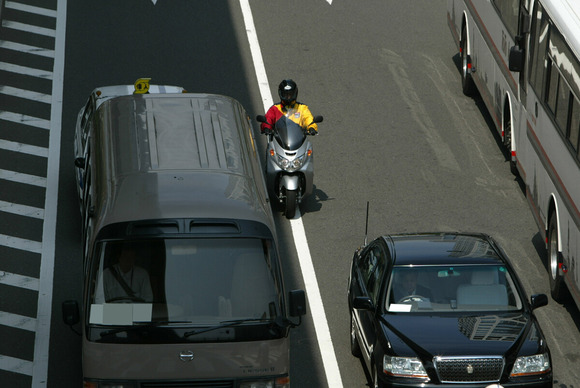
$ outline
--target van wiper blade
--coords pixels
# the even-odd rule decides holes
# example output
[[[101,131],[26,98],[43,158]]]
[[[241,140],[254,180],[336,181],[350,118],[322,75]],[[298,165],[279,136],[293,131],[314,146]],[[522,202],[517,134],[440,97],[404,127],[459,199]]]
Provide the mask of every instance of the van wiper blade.
[[[250,319],[245,319],[229,320],[221,321],[220,324],[214,326],[206,327],[202,329],[194,330],[184,333],[185,338],[195,335],[223,328],[231,327],[246,323],[257,322],[264,323],[268,323],[272,324],[278,322],[275,320],[263,318],[252,318]]]
[[[138,322],[134,322],[134,325],[129,326],[125,326],[107,331],[101,332],[99,336],[103,337],[116,334],[118,333],[132,331],[138,329],[145,329],[157,327],[164,325],[175,324],[182,324],[186,323],[189,324],[193,322],[189,321],[169,321],[156,321]]]

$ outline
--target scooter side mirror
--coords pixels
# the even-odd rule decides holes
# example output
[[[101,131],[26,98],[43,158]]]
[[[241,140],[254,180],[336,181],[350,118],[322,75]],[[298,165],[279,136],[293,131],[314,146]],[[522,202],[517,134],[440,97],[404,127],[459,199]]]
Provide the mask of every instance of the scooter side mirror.
[[[263,115],[258,115],[257,114],[256,119],[259,122],[266,123],[267,121],[265,116]]]
[[[313,122],[314,123],[319,123],[323,122],[323,116],[322,116],[318,115],[320,116],[315,116]]]

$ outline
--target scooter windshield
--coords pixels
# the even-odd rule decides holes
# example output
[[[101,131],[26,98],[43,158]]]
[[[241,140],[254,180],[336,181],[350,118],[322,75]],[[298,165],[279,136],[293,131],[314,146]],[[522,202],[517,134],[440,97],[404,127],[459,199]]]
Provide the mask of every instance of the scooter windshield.
[[[279,144],[284,148],[288,150],[297,150],[303,143],[305,137],[305,133],[301,126],[293,121],[285,117],[281,117],[276,123],[275,127],[276,129],[275,137]]]

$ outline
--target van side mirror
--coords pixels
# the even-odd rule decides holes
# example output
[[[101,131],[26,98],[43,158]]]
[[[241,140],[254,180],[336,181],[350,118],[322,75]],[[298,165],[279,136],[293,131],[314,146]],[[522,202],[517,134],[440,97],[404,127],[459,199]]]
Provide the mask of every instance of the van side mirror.
[[[508,61],[509,65],[509,71],[519,72],[523,71],[524,65],[524,50],[518,44],[510,48]]]
[[[531,308],[534,309],[544,306],[548,305],[548,299],[546,295],[544,294],[534,294],[536,295],[532,295],[530,299],[531,303]]]
[[[291,317],[298,317],[302,316],[306,314],[306,305],[305,290],[293,290],[288,293],[289,299],[289,312]]]
[[[74,161],[75,166],[78,168],[84,169],[85,167],[85,158],[81,157],[76,157]]]
[[[62,315],[64,323],[70,326],[77,324],[80,320],[79,309],[77,301],[71,300],[62,302]]]

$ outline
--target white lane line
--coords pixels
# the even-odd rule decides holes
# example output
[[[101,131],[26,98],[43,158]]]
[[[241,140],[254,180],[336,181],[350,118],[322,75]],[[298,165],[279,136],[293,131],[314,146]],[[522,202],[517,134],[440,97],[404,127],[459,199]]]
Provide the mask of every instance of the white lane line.
[[[52,72],[43,70],[26,67],[4,62],[0,62],[0,70],[15,73],[36,77],[46,79],[51,79],[53,75]]]
[[[309,310],[312,316],[328,385],[329,387],[338,388],[343,387],[342,381],[322,301],[303,225],[298,210],[296,218],[290,221],[291,226],[303,277],[310,306]],[[250,6],[248,0],[239,0],[242,11],[256,74],[265,111],[272,105],[273,101],[262,56]]]
[[[25,12],[32,13],[45,16],[56,18],[57,14],[56,10],[49,9],[33,6],[28,5],[12,1],[5,1],[5,7],[8,8]]]
[[[32,375],[33,366],[32,362],[11,357],[7,356],[0,355],[0,369],[8,371],[22,374],[27,375]]]
[[[13,122],[27,125],[32,126],[43,129],[50,129],[50,121],[48,120],[39,118],[17,113],[12,112],[0,111],[0,119]]]
[[[0,86],[0,93],[11,96],[31,100],[51,104],[51,96],[46,94],[36,92],[17,88],[8,86]]]
[[[0,149],[33,155],[43,157],[48,157],[48,148],[41,147],[5,140],[0,139]]]
[[[34,332],[36,328],[36,319],[28,317],[1,311],[0,312],[0,325],[2,325],[20,329],[28,331]]]
[[[42,48],[9,41],[0,40],[0,48],[8,49],[10,50],[22,52],[29,54],[37,55],[52,58],[54,58],[54,51],[49,49]]]
[[[23,23],[6,20],[2,21],[2,27],[29,33],[32,33],[44,36],[53,37],[55,36],[55,31],[52,29],[37,26]]]
[[[17,237],[0,234],[0,246],[4,246],[17,249],[40,254],[42,249],[42,243],[35,241],[23,239]]]
[[[29,217],[40,219],[44,219],[44,210],[40,208],[33,207],[4,201],[0,201],[0,211],[3,212]]]
[[[1,169],[0,170],[0,179],[3,179],[15,182],[20,183],[42,187],[46,187],[46,183],[47,179],[43,177],[22,173]]]
[[[65,58],[66,15],[67,5],[67,0],[57,0],[57,18],[56,25],[54,75],[52,85],[52,96],[49,147],[49,155],[47,169],[48,180],[46,189],[45,206],[45,220],[43,228],[38,307],[37,312],[37,326],[35,338],[34,360],[32,378],[32,387],[46,387],[48,375],[50,332],[52,308],[55,255],[59,176],[61,145],[62,110]]]
[[[0,284],[5,285],[16,287],[23,288],[35,291],[38,291],[39,287],[39,279],[34,278],[8,272],[0,271]]]

